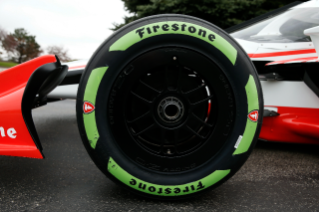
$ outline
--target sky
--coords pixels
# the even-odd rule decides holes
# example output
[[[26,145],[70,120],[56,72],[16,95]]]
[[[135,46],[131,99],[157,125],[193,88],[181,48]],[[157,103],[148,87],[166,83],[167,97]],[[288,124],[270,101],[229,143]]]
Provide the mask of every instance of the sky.
[[[49,45],[56,45],[61,46],[68,50],[69,55],[73,59],[89,59],[94,52],[105,39],[114,32],[109,29],[113,27],[112,23],[123,23],[123,17],[130,14],[124,10],[124,3],[120,0],[52,0],[48,1],[40,0],[0,0],[0,27],[11,34],[17,28],[24,28],[32,35],[36,35],[36,40],[44,51]]]

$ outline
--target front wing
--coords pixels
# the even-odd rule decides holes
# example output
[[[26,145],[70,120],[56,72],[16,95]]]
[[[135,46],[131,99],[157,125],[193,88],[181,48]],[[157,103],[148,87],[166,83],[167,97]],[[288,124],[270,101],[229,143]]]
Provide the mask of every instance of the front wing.
[[[66,75],[68,67],[62,65],[57,57],[53,55],[47,55],[35,59],[6,70],[0,73],[0,142],[0,155],[16,156],[25,157],[38,158],[42,159],[44,157],[42,153],[42,147],[35,128],[32,117],[31,110],[33,108],[46,104],[46,100],[47,94],[53,90],[53,88],[60,84]]]

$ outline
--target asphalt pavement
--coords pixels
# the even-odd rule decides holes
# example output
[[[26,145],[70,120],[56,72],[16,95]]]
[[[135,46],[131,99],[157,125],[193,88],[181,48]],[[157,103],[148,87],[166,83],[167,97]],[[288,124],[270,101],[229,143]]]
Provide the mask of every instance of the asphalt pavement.
[[[146,199],[132,194],[116,185],[102,174],[95,166],[84,149],[77,127],[75,112],[75,101],[68,100],[59,102],[51,103],[46,106],[33,110],[33,117],[43,146],[46,159],[42,160],[25,158],[0,156],[0,211],[111,211],[128,211],[132,212],[139,211],[179,211],[277,211],[319,211],[319,146],[311,145],[301,145],[259,142],[248,160],[238,173],[225,183],[216,189],[209,192],[200,197],[181,201],[162,201]]]

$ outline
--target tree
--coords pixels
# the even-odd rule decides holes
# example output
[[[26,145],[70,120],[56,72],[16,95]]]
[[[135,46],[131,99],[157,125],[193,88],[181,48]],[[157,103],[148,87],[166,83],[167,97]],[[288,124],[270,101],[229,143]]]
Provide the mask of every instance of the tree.
[[[40,46],[37,42],[36,43],[35,36],[29,35],[27,31],[26,30],[22,28],[17,28],[19,29],[15,29],[13,34],[11,33],[5,37],[5,38],[2,42],[3,47],[9,55],[11,55],[14,60],[19,63],[21,63],[34,58],[38,56],[42,53],[42,49],[41,51]]]
[[[224,29],[240,23],[290,3],[294,2],[296,0],[122,0],[125,6],[125,10],[133,14],[132,16],[124,17],[124,23],[120,24],[114,23],[114,28],[111,30],[116,30],[125,25],[135,20],[152,15],[172,13],[190,15],[203,19],[216,25]]]
[[[7,32],[3,29],[0,27],[0,47],[2,47],[2,42],[5,38],[7,36]],[[0,49],[0,55],[3,54],[2,51],[2,49]]]
[[[48,46],[47,49],[48,54],[52,54],[57,55],[59,59],[63,62],[68,62],[72,60],[68,54],[68,50],[63,48],[64,47],[60,46],[52,45],[53,46]]]
[[[17,42],[13,36],[9,34],[10,35],[6,34],[3,38],[2,40],[2,44],[3,48],[7,51],[8,55],[10,53],[14,53],[15,50],[17,45]]]
[[[5,37],[7,34],[5,30],[0,27],[0,41],[2,41]]]

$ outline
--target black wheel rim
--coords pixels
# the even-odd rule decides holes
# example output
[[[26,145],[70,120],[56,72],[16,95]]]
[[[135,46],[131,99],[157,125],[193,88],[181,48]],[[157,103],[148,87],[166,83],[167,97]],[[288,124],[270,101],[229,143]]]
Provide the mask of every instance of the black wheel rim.
[[[213,100],[213,96],[209,87],[201,77],[195,72],[184,67],[178,61],[176,55],[169,64],[160,67],[156,70],[151,70],[136,84],[131,92],[131,97],[127,104],[126,117],[129,130],[135,141],[145,150],[161,156],[174,157],[184,155],[195,150],[203,144],[213,129],[214,122],[213,113],[211,117],[210,108]],[[215,116],[218,110],[214,110]]]
[[[127,65],[119,75],[112,89],[121,94],[112,100],[112,106],[117,112],[112,112],[112,120],[116,120],[112,130],[116,141],[127,156],[140,165],[146,168],[164,172],[178,172],[192,169],[206,162],[214,156],[225,142],[226,138],[217,126],[218,119],[224,109],[216,93],[217,87],[212,79],[219,75],[223,75],[221,69],[215,63],[204,56],[194,51],[180,48],[163,48],[146,53],[138,57]],[[173,163],[172,168],[165,168],[168,162]],[[207,74],[208,70],[212,71],[213,75]],[[197,63],[204,63],[197,68]],[[148,59],[154,62],[149,65]],[[208,151],[209,146],[214,149]],[[205,66],[207,70],[201,70]],[[180,52],[187,52],[186,55]]]

